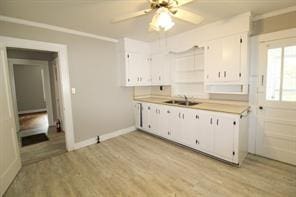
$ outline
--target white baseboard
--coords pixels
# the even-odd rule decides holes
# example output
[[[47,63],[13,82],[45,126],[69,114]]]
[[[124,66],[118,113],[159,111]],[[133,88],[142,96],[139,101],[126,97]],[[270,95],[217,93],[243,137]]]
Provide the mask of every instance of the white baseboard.
[[[115,137],[129,133],[136,130],[136,128],[137,127],[134,126],[130,127],[123,129],[111,132],[111,133],[104,134],[100,136],[100,142],[102,142]],[[87,140],[85,140],[81,142],[75,143],[74,148],[76,150],[87,146],[92,145],[97,143],[97,137],[93,138],[91,138]]]
[[[18,113],[19,115],[22,114],[34,113],[41,112],[45,112],[48,110],[45,108],[43,109],[30,110],[20,111]]]

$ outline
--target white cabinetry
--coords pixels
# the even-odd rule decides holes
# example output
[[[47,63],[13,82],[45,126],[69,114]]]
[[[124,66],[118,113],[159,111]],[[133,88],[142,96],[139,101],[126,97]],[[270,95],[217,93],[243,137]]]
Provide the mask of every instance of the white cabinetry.
[[[247,137],[247,124],[248,119],[247,116],[200,110],[187,108],[147,103],[135,102],[136,127],[140,129],[168,139],[206,153],[233,163],[240,164],[247,153],[247,146],[248,142]],[[142,110],[138,110],[140,104],[144,109]]]
[[[206,44],[205,61],[205,80],[206,92],[211,93],[223,93],[244,94],[248,93],[248,53],[248,37],[247,33],[243,33],[229,36],[222,38],[210,41]]]
[[[165,53],[159,53],[157,54],[152,54],[151,57],[151,71],[152,85],[170,85],[171,72],[170,67],[170,58],[169,54]]]
[[[146,86],[151,85],[150,61],[150,48],[148,43],[143,42],[125,38],[119,41],[118,48],[119,60],[120,69],[121,85],[126,86]]]

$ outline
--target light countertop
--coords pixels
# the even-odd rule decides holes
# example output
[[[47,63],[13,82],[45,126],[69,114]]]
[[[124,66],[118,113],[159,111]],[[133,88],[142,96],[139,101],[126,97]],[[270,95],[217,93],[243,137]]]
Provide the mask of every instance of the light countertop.
[[[172,104],[164,103],[167,101],[172,100],[175,98],[165,97],[156,97],[153,96],[149,97],[140,97],[134,98],[135,101],[139,101],[144,102],[159,104],[174,106],[186,108],[198,109],[203,110],[213,111],[220,112],[236,114],[241,114],[248,110],[249,108],[248,104],[243,102],[243,103],[232,102],[234,103],[222,101],[221,102],[217,101],[206,100],[201,100],[195,99],[194,102],[198,102],[201,103],[196,105],[190,106],[185,106],[176,104]],[[174,99],[177,100],[182,100],[180,99]]]

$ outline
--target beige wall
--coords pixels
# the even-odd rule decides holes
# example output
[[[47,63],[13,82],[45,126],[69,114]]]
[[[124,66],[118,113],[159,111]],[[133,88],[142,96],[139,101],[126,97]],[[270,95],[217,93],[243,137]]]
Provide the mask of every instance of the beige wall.
[[[133,116],[133,109],[132,104],[133,92],[132,88],[127,88],[119,87],[117,74],[118,70],[116,62],[116,44],[95,39],[84,37],[48,30],[3,22],[0,22],[0,35],[35,40],[64,44],[68,46],[68,57],[71,86],[76,88],[76,95],[72,96],[73,117],[75,141],[78,142],[110,132],[129,127],[134,125]]]
[[[296,11],[292,12],[291,12],[284,14],[263,19],[256,21],[253,22],[253,28],[252,33],[253,35],[257,35],[267,33],[283,30],[287,29],[294,28],[296,27]]]
[[[42,77],[41,72],[42,68],[41,66],[29,65],[18,65],[16,64],[12,67],[14,67],[14,77],[15,81],[16,97],[17,101],[18,111],[27,111],[34,110],[45,109],[46,107],[44,100],[44,97]]]

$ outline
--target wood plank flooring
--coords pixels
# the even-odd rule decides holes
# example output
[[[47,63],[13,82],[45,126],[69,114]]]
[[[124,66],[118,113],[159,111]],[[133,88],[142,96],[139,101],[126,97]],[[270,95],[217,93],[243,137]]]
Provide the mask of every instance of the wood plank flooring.
[[[132,197],[137,196],[143,197],[148,196],[156,197],[177,196],[251,196],[275,196],[296,197],[296,167],[250,154],[240,168],[226,164],[189,149],[141,132],[137,131],[91,146],[64,154],[23,167],[5,195],[7,197],[35,197],[49,196],[47,197],[98,196],[106,197],[113,196],[128,196]]]
[[[21,148],[20,150],[22,163],[23,166],[37,162],[54,156],[62,154],[66,152],[65,136],[65,132],[56,132],[56,128],[54,127],[49,127],[47,131],[48,136],[49,140],[40,143],[22,147]]]

